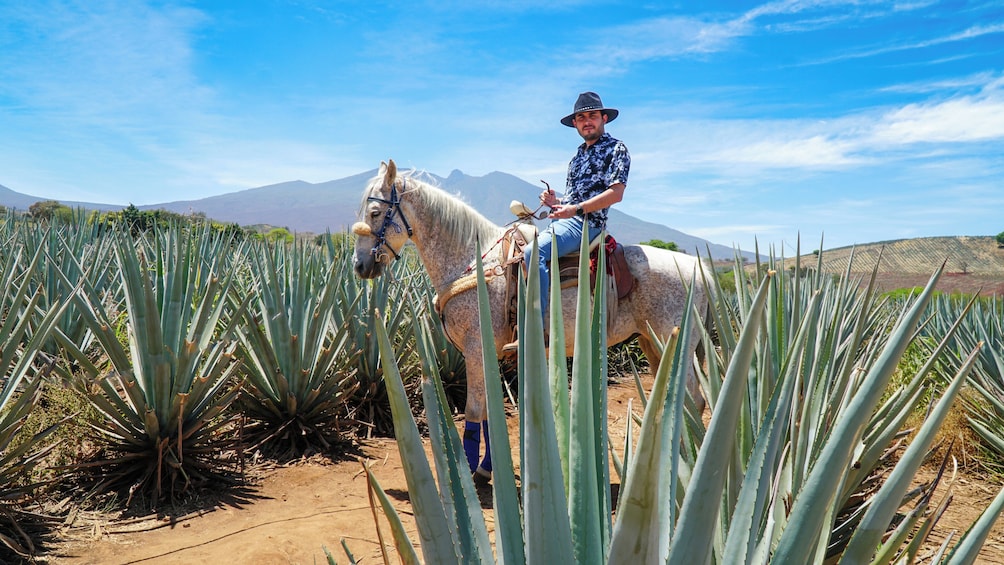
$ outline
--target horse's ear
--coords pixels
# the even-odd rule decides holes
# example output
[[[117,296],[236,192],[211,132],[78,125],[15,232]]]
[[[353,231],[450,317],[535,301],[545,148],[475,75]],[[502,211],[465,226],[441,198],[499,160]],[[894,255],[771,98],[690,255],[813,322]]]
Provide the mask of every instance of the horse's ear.
[[[386,171],[384,177],[384,181],[386,186],[392,186],[396,180],[396,165],[391,158],[388,163]]]

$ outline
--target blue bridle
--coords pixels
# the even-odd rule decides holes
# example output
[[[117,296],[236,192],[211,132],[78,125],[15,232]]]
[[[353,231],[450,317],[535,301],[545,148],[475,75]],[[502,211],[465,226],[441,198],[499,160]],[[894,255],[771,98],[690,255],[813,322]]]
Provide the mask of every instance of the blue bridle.
[[[367,198],[367,202],[378,202],[386,204],[388,207],[384,217],[383,223],[379,230],[373,234],[376,239],[376,243],[371,252],[378,263],[380,248],[386,246],[391,252],[395,259],[400,259],[399,255],[387,241],[386,234],[388,228],[392,227],[400,234],[401,228],[394,220],[395,215],[399,216],[407,232],[409,238],[413,235],[413,231],[409,223],[403,213],[400,207],[401,200],[396,188],[396,184],[392,184],[390,195],[390,199],[386,199],[373,196]]]

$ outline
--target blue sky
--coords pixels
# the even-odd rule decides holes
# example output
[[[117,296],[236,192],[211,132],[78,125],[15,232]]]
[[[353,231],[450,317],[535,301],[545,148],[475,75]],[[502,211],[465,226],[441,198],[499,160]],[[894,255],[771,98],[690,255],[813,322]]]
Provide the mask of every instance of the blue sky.
[[[146,204],[197,198],[296,179],[319,183],[370,170],[386,159],[446,177],[454,168],[478,176],[501,170],[538,185],[541,178],[559,188],[579,137],[557,121],[570,110],[579,91],[594,90],[622,114],[607,130],[628,144],[634,163],[621,211],[720,243],[751,249],[755,240],[791,254],[800,233],[804,249],[828,248],[902,238],[944,235],[996,235],[1004,225],[1004,2],[882,2],[805,1],[672,3],[557,0],[364,2],[289,1],[199,2],[0,0],[0,184],[20,192],[59,200]]]

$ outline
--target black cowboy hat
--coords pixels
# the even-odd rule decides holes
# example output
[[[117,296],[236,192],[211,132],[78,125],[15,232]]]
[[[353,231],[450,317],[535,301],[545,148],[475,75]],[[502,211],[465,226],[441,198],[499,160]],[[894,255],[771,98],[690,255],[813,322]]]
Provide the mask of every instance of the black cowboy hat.
[[[591,92],[584,92],[579,95],[574,106],[573,112],[560,120],[563,125],[574,128],[573,119],[576,113],[598,110],[604,113],[608,116],[607,123],[612,122],[620,113],[617,109],[603,107],[603,104],[598,94]]]

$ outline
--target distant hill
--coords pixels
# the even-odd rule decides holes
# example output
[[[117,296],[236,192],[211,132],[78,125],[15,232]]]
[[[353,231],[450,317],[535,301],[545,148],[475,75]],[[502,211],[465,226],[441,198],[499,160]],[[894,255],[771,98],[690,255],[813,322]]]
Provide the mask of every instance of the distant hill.
[[[1004,249],[999,246],[993,236],[947,236],[896,240],[825,250],[822,254],[822,271],[837,274],[847,271],[850,262],[850,271],[863,277],[870,275],[878,261],[877,287],[882,290],[924,286],[938,267],[945,263],[944,273],[937,288],[942,291],[973,293],[980,291],[985,295],[1004,295]],[[800,266],[815,268],[818,256],[811,254],[800,257]],[[793,268],[795,259],[788,259],[783,268]]]
[[[0,205],[4,206],[8,208],[23,211],[27,211],[32,204],[42,201],[51,200],[51,198],[47,198],[29,195],[17,192],[0,184]],[[63,204],[72,208],[76,208],[80,207],[92,210],[108,211],[121,209],[121,206],[106,204],[71,201],[59,201]]]
[[[139,206],[142,210],[163,209],[184,214],[200,212],[213,219],[243,225],[266,224],[285,227],[296,232],[322,233],[327,230],[334,232],[347,230],[356,219],[364,186],[378,171],[372,170],[340,179],[316,184],[298,180],[276,184],[195,200],[186,200]],[[459,197],[497,224],[505,224],[513,219],[508,207],[512,200],[521,200],[530,205],[536,204],[542,187],[528,183],[510,174],[495,172],[475,178],[455,169],[447,178],[422,172],[424,179]],[[629,244],[656,239],[674,243],[688,253],[706,255],[710,247],[713,259],[728,260],[734,259],[735,251],[731,246],[715,244],[659,224],[643,221],[620,211],[615,207],[610,214],[608,226],[611,234],[622,243]],[[0,205],[26,210],[32,203],[46,199],[18,193],[0,186]],[[117,210],[123,207],[75,202],[61,202],[70,206],[104,210]],[[753,252],[742,252],[743,257],[754,259]]]
[[[347,230],[356,219],[363,188],[378,171],[373,170],[338,180],[315,184],[299,181],[288,182],[192,201],[179,201],[140,207],[146,209],[161,208],[180,213],[202,211],[212,218],[244,225],[258,223],[286,226],[291,230],[321,233],[328,229],[334,232]],[[502,225],[514,219],[508,207],[512,200],[521,200],[529,205],[536,204],[541,188],[509,174],[496,172],[475,178],[455,169],[447,178],[422,172],[423,179],[461,198],[495,223]],[[676,243],[679,248],[693,254],[698,250],[705,255],[709,245],[714,259],[732,259],[735,253],[732,247],[711,243],[663,225],[647,222],[621,212],[614,208],[611,212],[608,225],[610,231],[618,241],[628,244],[655,239]],[[743,253],[749,258],[753,258],[753,253]]]

